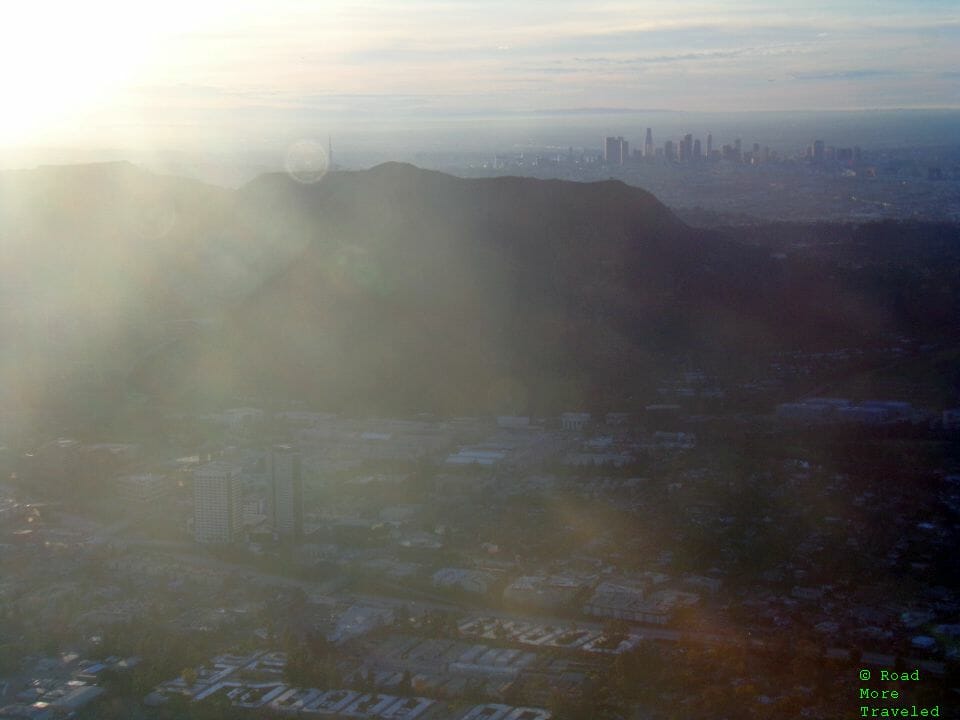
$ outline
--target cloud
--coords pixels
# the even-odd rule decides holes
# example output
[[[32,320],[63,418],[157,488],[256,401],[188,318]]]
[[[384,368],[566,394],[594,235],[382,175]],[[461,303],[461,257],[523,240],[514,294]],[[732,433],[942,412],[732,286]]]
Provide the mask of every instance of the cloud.
[[[878,77],[902,76],[910,73],[903,70],[881,69],[871,69],[856,69],[839,71],[821,72],[807,72],[791,73],[790,77],[795,80],[806,81],[841,80],[845,81]]]
[[[586,71],[582,68],[562,67],[508,66],[503,71],[553,75],[568,75],[581,74]]]
[[[641,65],[704,60],[711,60],[736,57],[755,52],[755,48],[742,48],[740,49],[711,51],[707,52],[695,52],[679,54],[650,56],[646,57],[615,58],[603,57],[574,58],[574,62],[592,64],[623,65]]]
[[[186,128],[222,124],[224,132],[247,116],[262,117],[257,133],[297,122],[307,125],[317,117],[356,118],[358,122],[466,112],[506,113],[560,107],[615,107],[628,101],[687,110],[750,110],[956,105],[960,62],[960,17],[955,0],[805,0],[801,3],[778,0],[674,0],[669,4],[648,0],[555,0],[551,3],[522,0],[387,0],[304,2],[300,0],[217,0],[215,9],[191,10],[196,1],[171,0],[177,9],[153,8],[159,30],[150,32],[147,57],[99,107],[86,103],[82,122],[70,120],[69,127],[99,126],[108,137],[118,108],[134,123],[168,116]],[[109,29],[112,36],[138,38],[144,20],[131,10]],[[55,107],[43,112],[59,128],[66,114]],[[104,66],[123,66],[125,57],[105,53]],[[62,63],[50,63],[50,76],[62,83]],[[24,85],[31,95],[59,97],[60,92],[35,93],[33,81]],[[13,38],[22,33],[9,23],[7,33]],[[41,26],[47,15],[31,11]]]

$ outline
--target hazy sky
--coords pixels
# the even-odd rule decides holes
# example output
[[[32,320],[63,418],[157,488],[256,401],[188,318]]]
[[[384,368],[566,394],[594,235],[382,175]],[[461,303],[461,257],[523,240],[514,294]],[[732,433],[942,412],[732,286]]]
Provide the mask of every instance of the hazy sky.
[[[105,142],[173,145],[219,137],[260,137],[296,132],[305,125],[408,124],[422,118],[583,108],[664,108],[692,111],[922,107],[960,107],[960,1],[847,0],[790,2],[766,0],[648,2],[480,0],[366,2],[206,0],[41,2],[5,7],[0,39],[3,109],[0,113],[0,145],[60,142]]]

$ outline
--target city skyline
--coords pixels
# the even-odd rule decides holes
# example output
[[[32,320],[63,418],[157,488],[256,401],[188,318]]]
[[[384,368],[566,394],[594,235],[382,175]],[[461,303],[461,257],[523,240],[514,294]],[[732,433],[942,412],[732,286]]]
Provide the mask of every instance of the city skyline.
[[[0,122],[0,145],[6,147],[48,143],[104,143],[169,147],[220,139],[302,134],[303,127],[321,124],[336,136],[344,127],[412,124],[429,119],[625,108],[659,108],[685,111],[802,110],[957,107],[960,103],[959,51],[960,13],[952,2],[815,2],[789,8],[770,2],[684,2],[665,8],[653,3],[558,3],[546,7],[532,3],[420,2],[406,5],[331,3],[320,8],[296,3],[174,3],[146,10],[104,0],[75,8],[54,3],[18,9],[2,31],[5,78],[8,111]]]

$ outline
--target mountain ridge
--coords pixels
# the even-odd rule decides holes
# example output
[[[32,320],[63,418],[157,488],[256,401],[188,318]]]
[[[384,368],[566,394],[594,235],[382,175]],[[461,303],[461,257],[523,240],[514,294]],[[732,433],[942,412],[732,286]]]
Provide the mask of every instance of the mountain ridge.
[[[354,403],[393,410],[441,410],[447,412],[506,409],[517,412],[601,402],[614,404],[643,396],[678,355],[724,355],[741,346],[773,347],[804,322],[775,323],[756,307],[765,301],[761,279],[775,276],[777,267],[767,254],[686,226],[650,193],[615,180],[584,184],[517,177],[461,179],[399,163],[389,163],[364,171],[330,173],[320,182],[308,186],[278,174],[257,179],[241,190],[253,202],[258,198],[272,208],[283,207],[289,221],[314,233],[300,256],[242,303],[224,331],[230,351],[194,363],[231,368],[248,393],[269,387],[282,394],[302,393],[340,409]],[[257,358],[256,344],[271,348],[270,356]],[[830,317],[813,319],[829,330]]]
[[[86,384],[111,383],[170,403],[220,401],[239,395],[296,398],[337,410],[537,413],[580,407],[642,407],[677,366],[693,364],[719,377],[739,378],[780,350],[815,350],[874,342],[900,334],[956,339],[949,320],[960,307],[960,287],[948,235],[956,229],[901,228],[911,244],[931,248],[907,266],[887,267],[900,250],[897,227],[871,226],[852,235],[833,226],[799,228],[779,239],[776,227],[718,231],[689,227],[650,193],[615,180],[585,183],[517,177],[462,179],[396,162],[361,171],[335,171],[309,185],[281,173],[262,175],[237,190],[217,188],[120,164],[19,175],[0,172],[0,216],[7,262],[2,273],[3,328],[20,354],[3,371],[4,387],[31,388],[31,402],[52,402],[71,393],[75,367],[90,367]],[[811,233],[826,234],[824,244],[801,252]],[[43,330],[53,317],[71,333]]]

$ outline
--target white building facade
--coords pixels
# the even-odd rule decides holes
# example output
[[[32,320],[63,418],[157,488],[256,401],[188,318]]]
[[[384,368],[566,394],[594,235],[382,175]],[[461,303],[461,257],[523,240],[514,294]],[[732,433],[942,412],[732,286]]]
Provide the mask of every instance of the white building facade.
[[[243,495],[239,467],[223,461],[215,461],[199,467],[194,472],[194,532],[195,540],[200,543],[223,544],[234,542],[241,538],[242,526]]]

